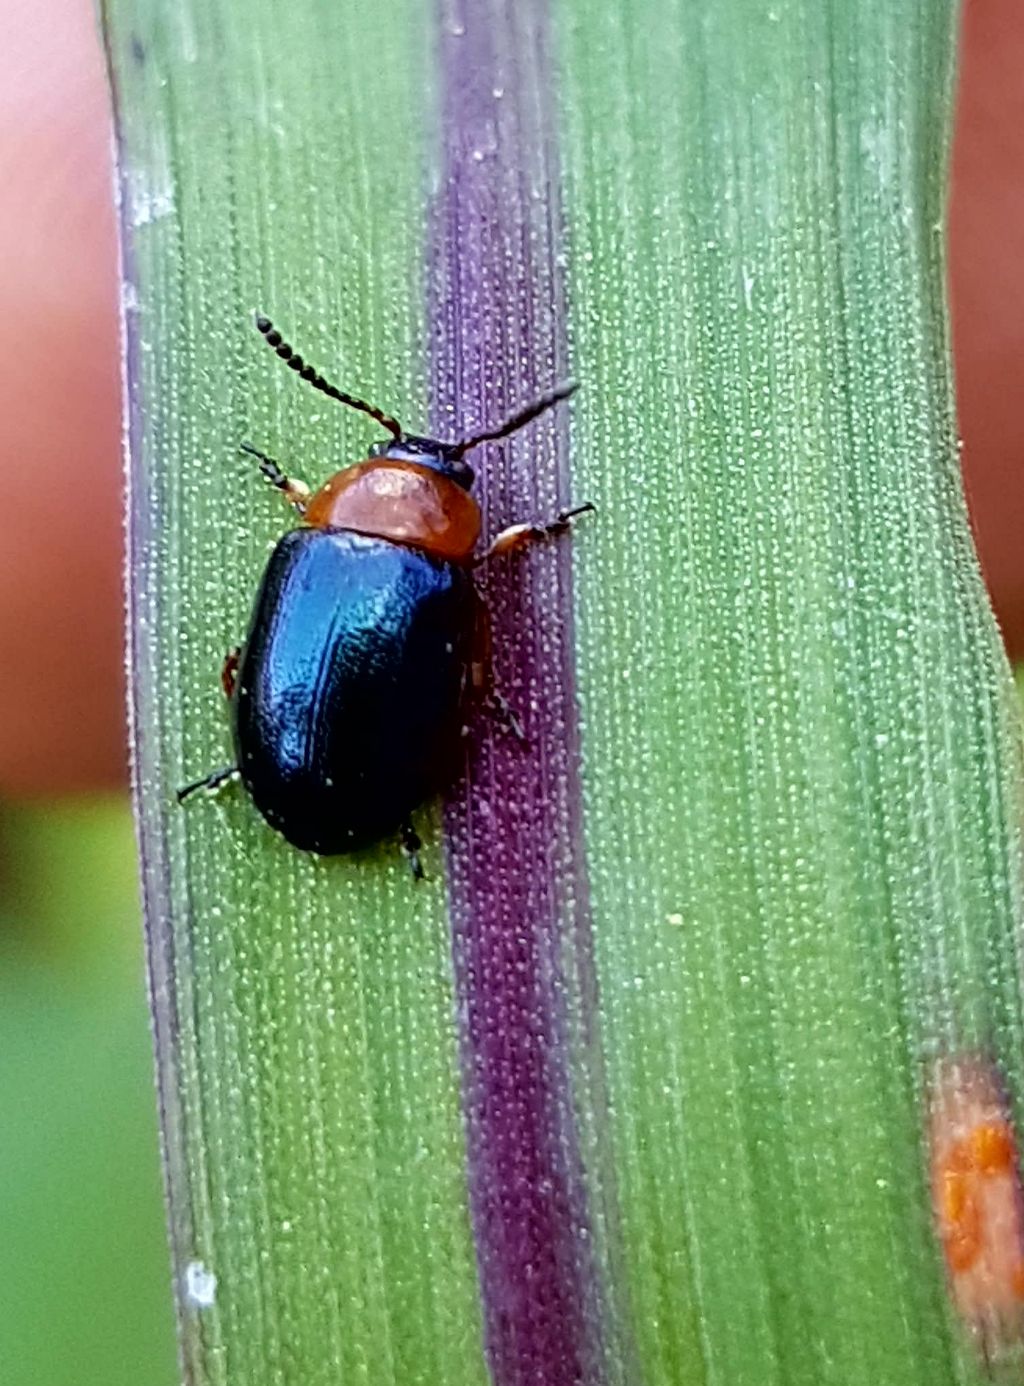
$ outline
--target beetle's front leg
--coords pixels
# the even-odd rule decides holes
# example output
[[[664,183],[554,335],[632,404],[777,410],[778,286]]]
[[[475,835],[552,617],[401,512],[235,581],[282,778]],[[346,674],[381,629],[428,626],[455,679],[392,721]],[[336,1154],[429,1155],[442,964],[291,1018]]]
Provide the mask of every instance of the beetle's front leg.
[[[475,560],[474,566],[479,566],[494,557],[523,550],[531,545],[556,537],[568,531],[574,518],[584,513],[595,511],[593,503],[588,502],[571,509],[560,512],[553,521],[544,524],[532,523],[521,523],[507,527],[496,536],[482,555]]]
[[[290,478],[285,474],[276,461],[247,442],[243,442],[240,446],[241,450],[258,460],[260,472],[272,487],[280,491],[285,498],[300,514],[304,514],[306,503],[310,495],[310,489],[304,482]]]

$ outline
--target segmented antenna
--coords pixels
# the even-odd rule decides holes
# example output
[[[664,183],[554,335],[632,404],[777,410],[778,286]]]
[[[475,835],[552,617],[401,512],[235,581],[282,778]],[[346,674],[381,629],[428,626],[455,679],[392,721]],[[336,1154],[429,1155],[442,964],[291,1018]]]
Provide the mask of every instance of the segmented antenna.
[[[269,318],[258,314],[255,319],[257,329],[282,361],[302,379],[327,396],[343,404],[369,415],[396,438],[400,438],[403,432],[399,423],[379,409],[364,401],[341,391],[331,384],[313,367],[305,362],[301,356],[284,340]]]
[[[493,428],[446,447],[447,455],[456,460],[461,459],[468,451],[485,442],[500,440],[519,430],[559,402],[569,398],[578,387],[576,382],[570,381],[554,387],[512,415],[502,423]]]

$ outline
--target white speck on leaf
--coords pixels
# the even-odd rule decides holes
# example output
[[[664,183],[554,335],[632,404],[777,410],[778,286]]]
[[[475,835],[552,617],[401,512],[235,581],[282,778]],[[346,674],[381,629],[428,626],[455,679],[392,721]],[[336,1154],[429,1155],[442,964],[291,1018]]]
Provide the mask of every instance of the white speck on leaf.
[[[216,1298],[217,1276],[200,1261],[196,1260],[189,1263],[184,1272],[185,1295],[192,1306],[199,1309],[212,1308]]]

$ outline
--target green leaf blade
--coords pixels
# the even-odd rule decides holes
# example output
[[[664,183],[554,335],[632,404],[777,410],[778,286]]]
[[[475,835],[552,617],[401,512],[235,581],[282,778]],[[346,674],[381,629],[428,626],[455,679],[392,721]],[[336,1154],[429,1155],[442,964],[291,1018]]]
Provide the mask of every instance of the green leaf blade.
[[[555,1208],[591,1278],[582,1286],[610,1317],[596,1332],[608,1381],[931,1385],[979,1377],[977,1324],[956,1322],[929,1198],[930,1085],[951,1057],[980,1054],[1003,1074],[1011,1114],[1022,1095],[1021,1002],[1015,939],[1021,916],[1019,720],[964,518],[949,379],[941,233],[955,15],[952,5],[868,0],[856,5],[572,1],[551,14],[560,123],[528,196],[565,219],[566,328],[582,390],[574,404],[571,493],[600,507],[575,538],[573,585],[584,804],[558,802],[554,830],[587,878],[557,876],[565,851],[536,852],[523,865],[556,902],[549,942],[568,1022],[548,1060],[570,1070],[565,1150],[580,1161],[591,1224]],[[225,760],[216,668],[243,630],[255,576],[281,523],[236,447],[246,437],[310,480],[363,451],[364,423],[310,400],[253,340],[248,314],[268,311],[324,373],[415,420],[445,350],[483,403],[503,362],[434,332],[423,265],[439,158],[436,29],[406,0],[345,12],[225,3],[171,12],[142,0],[107,0],[120,100],[130,293],[137,774],[178,1292],[187,1372],[200,1382],[484,1381],[489,1317],[507,1307],[476,1269],[490,1248],[470,1220],[465,1001],[488,995],[478,976],[460,993],[435,815],[426,847],[433,883],[417,893],[386,852],[315,864],[268,834],[242,797],[172,808],[172,785]],[[486,36],[511,69],[533,50],[536,11],[522,11]],[[470,236],[447,249],[495,305]],[[498,1036],[513,1047],[547,1032],[529,1007]],[[552,309],[534,283],[507,340]],[[501,158],[490,127],[454,159]],[[585,947],[573,931],[582,886],[591,901]],[[457,840],[448,861],[457,889],[469,854]],[[1012,1361],[1020,1331],[1011,1324],[993,1346]],[[539,448],[538,496],[558,482]],[[549,1213],[558,1195],[537,1185],[530,1205]],[[508,236],[532,224],[512,200]],[[557,640],[536,653],[548,678]]]
[[[941,236],[955,10],[909,5],[620,7],[601,26],[583,3],[564,25],[565,108],[574,155],[568,210],[574,350],[587,386],[576,411],[577,486],[614,518],[618,541],[579,547],[577,589],[588,846],[618,1189],[643,1367],[653,1380],[935,1382],[974,1372],[946,1298],[926,1185],[927,1077],[937,1056],[981,1047],[999,1058],[1019,1092],[1020,995],[1013,938],[1020,911],[1019,822],[1006,814],[1017,784],[1016,725],[1006,710],[1006,672],[970,540],[958,474],[948,367]]]
[[[413,68],[424,43],[415,11],[325,15],[219,6],[198,10],[111,3],[106,18],[120,113],[130,375],[136,760],[175,1277],[185,1373],[199,1382],[484,1380],[475,1266],[468,1221],[445,909],[432,848],[433,887],[416,892],[397,851],[388,865],[313,863],[264,830],[243,795],[174,806],[172,788],[231,755],[217,673],[223,653],[242,637],[258,573],[287,518],[238,446],[249,438],[313,480],[366,446],[366,422],[308,397],[260,344],[251,322],[257,308],[304,327],[307,356],[369,394],[422,410],[422,294],[417,227],[388,208],[420,204],[424,155],[418,114],[398,92],[370,94],[337,72],[360,70],[368,50],[395,72]],[[379,150],[389,150],[386,174],[375,170]]]

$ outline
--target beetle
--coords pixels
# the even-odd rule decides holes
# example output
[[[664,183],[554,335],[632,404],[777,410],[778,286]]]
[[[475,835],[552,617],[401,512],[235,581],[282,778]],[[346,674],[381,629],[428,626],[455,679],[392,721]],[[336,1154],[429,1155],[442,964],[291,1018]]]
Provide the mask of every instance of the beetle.
[[[512,524],[477,555],[482,515],[471,490],[475,477],[465,455],[481,444],[507,438],[571,396],[574,383],[558,384],[495,426],[453,443],[407,433],[393,417],[330,384],[288,344],[267,317],[257,316],[256,327],[279,358],[317,391],[374,419],[390,436],[370,446],[368,458],[337,471],[314,493],[250,443],[241,446],[301,518],[301,526],[283,535],[268,561],[253,608],[245,644],[225,657],[221,680],[230,705],[235,761],[178,789],[178,801],[238,777],[261,815],[294,846],[323,855],[342,854],[396,833],[417,880],[423,877],[411,811],[444,785],[473,702],[488,704],[522,740],[522,728],[491,677],[487,613],[472,577],[481,563],[567,532],[574,517],[595,508],[589,503],[561,511],[551,522]]]

